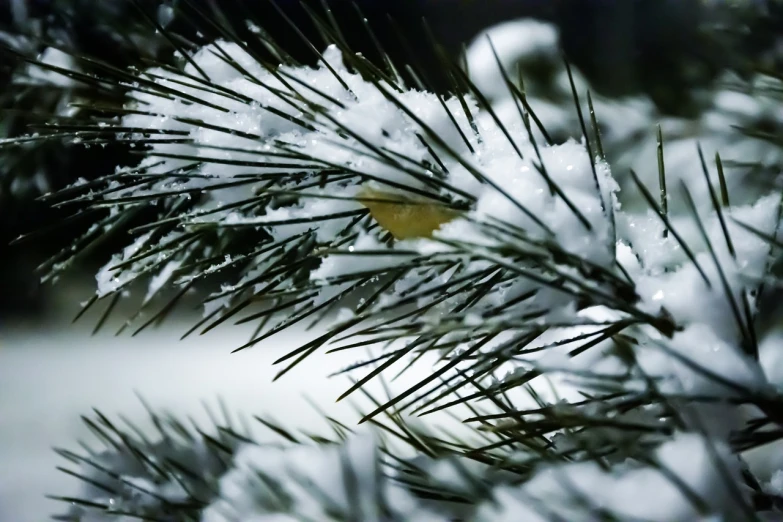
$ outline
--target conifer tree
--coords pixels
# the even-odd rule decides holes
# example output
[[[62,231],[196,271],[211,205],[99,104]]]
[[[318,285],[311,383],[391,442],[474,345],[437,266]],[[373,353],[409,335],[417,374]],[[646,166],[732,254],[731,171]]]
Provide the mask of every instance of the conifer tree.
[[[144,295],[139,312],[128,319],[129,330],[139,331],[163,321],[186,293],[195,289],[205,294],[203,319],[185,334],[252,322],[258,329],[241,351],[288,329],[324,324],[325,332],[280,358],[280,377],[317,351],[353,350],[358,362],[345,370],[356,382],[339,399],[369,393],[366,386],[435,359],[430,374],[403,391],[368,398],[374,406],[357,417],[358,426],[332,423],[332,432],[312,436],[258,417],[263,427],[279,436],[280,445],[261,444],[229,417],[206,430],[149,410],[157,431],[147,434],[97,413],[88,423],[105,447],[81,451],[59,450],[83,488],[58,519],[75,522],[125,520],[230,522],[265,521],[734,521],[783,520],[781,475],[764,476],[744,458],[749,450],[780,447],[783,397],[766,361],[768,352],[781,349],[767,333],[777,327],[781,206],[781,78],[772,37],[752,30],[776,26],[776,2],[699,9],[710,51],[741,45],[738,55],[687,56],[679,74],[668,54],[663,61],[674,89],[639,74],[614,93],[563,59],[564,27],[526,20],[500,26],[480,36],[461,58],[452,56],[425,22],[418,31],[428,40],[427,58],[410,52],[410,35],[389,20],[383,39],[357,6],[352,22],[335,15],[346,3],[304,3],[298,20],[281,4],[269,2],[274,19],[249,10],[229,13],[215,2],[185,0],[154,5],[132,2],[168,49],[132,68],[62,45],[64,64],[7,47],[18,63],[111,97],[110,105],[92,101],[83,111],[54,113],[28,134],[3,140],[3,151],[29,143],[128,147],[136,160],[46,195],[43,200],[72,212],[66,223],[85,222],[74,241],[43,265],[43,279],[55,280],[111,238],[123,244],[97,273],[97,291],[78,313],[105,319],[131,289]],[[440,434],[426,423],[437,412],[451,412],[467,426],[465,433]],[[672,110],[673,92],[688,92],[688,110]],[[356,53],[356,39],[370,43],[372,52]],[[556,2],[555,21],[569,8]],[[386,45],[390,34],[398,40],[394,52]],[[689,76],[695,59],[703,74]],[[276,34],[294,38],[298,44],[285,44]]]

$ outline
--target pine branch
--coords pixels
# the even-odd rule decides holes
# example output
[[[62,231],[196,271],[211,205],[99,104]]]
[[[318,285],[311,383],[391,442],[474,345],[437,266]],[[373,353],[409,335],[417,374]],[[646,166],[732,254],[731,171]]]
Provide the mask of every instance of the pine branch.
[[[243,520],[253,514],[285,514],[303,520],[408,520],[411,515],[496,521],[512,512],[514,520],[683,520],[715,514],[731,520],[754,520],[776,502],[736,461],[741,452],[779,439],[781,396],[770,384],[760,359],[759,294],[777,283],[770,258],[779,246],[780,196],[762,184],[735,195],[741,177],[729,171],[731,153],[693,147],[687,161],[698,168],[688,175],[668,155],[688,144],[687,135],[670,137],[661,124],[644,170],[613,166],[618,151],[635,153],[638,134],[624,130],[620,139],[600,126],[610,102],[591,94],[567,61],[558,84],[572,114],[562,125],[579,140],[558,140],[539,116],[537,104],[490,39],[489,51],[506,93],[501,101],[484,94],[479,84],[431,38],[440,73],[451,79],[451,95],[427,92],[430,72],[395,62],[377,40],[380,66],[352,51],[328,7],[305,9],[322,42],[309,39],[281,9],[280,16],[319,63],[303,66],[262,28],[234,27],[213,3],[210,12],[183,0],[178,15],[220,38],[199,46],[145,15],[176,51],[176,61],[125,71],[106,61],[63,49],[78,64],[99,72],[97,77],[36,60],[35,66],[126,95],[120,118],[78,117],[53,120],[36,127],[39,134],[6,140],[2,148],[64,139],[94,146],[119,140],[135,146],[140,162],[93,181],[71,186],[46,200],[82,216],[100,216],[84,235],[41,267],[44,279],[54,279],[112,235],[130,232],[131,242],[99,272],[97,293],[84,309],[107,301],[98,323],[104,323],[126,290],[141,282],[150,285],[140,310],[128,322],[137,332],[163,319],[192,285],[213,285],[199,329],[205,332],[229,322],[257,324],[257,335],[236,350],[248,349],[283,330],[328,321],[328,332],[278,359],[280,378],[316,351],[384,347],[345,372],[364,372],[340,398],[366,392],[366,384],[432,356],[438,359],[425,379],[379,400],[359,419],[411,446],[424,463],[403,458],[383,444],[352,462],[353,442],[342,443],[345,427],[332,424],[340,442],[312,436],[335,473],[327,483],[303,469],[258,470],[255,462],[288,458],[237,446],[251,437],[219,429],[216,437],[186,430],[176,420],[158,430],[167,445],[175,432],[186,440],[168,450],[207,452],[209,473],[165,465],[152,459],[166,448],[126,434],[101,415],[89,424],[119,462],[108,466],[110,481],[71,471],[89,486],[71,521],[87,512],[151,518]],[[466,407],[478,441],[445,440],[413,428],[406,415],[457,411]],[[774,132],[726,127],[719,136],[758,146],[778,160],[780,144]],[[633,504],[616,492],[636,480],[648,480],[655,502]],[[733,117],[725,97],[714,96],[715,110],[697,123],[701,132],[715,125],[710,116]],[[149,320],[132,323],[168,289],[178,290]],[[263,425],[296,447],[303,437],[264,420]],[[390,503],[388,482],[403,491],[407,500]],[[124,480],[122,468],[130,465],[144,482]],[[619,199],[619,181],[637,197]],[[106,494],[123,497],[119,509],[104,500]],[[705,476],[693,479],[685,464],[698,466]],[[67,454],[86,466],[108,465]],[[172,497],[159,483],[180,484]],[[714,172],[703,151],[716,154]],[[761,413],[753,419],[741,416],[748,408]]]

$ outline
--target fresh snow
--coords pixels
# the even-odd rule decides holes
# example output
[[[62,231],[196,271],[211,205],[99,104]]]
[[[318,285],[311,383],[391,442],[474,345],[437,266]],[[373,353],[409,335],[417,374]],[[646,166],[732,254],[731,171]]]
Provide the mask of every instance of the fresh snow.
[[[323,368],[335,369],[355,362],[355,354],[346,352],[314,358],[285,378],[272,382],[277,369],[272,362],[316,333],[290,331],[254,348],[231,356],[230,350],[245,342],[253,329],[234,327],[180,342],[179,338],[198,317],[179,316],[159,330],[145,332],[136,337],[112,335],[119,324],[109,324],[103,332],[91,338],[89,320],[71,326],[67,315],[51,321],[16,327],[6,324],[0,325],[0,446],[3,464],[0,468],[0,521],[40,522],[50,515],[66,511],[67,503],[46,499],[44,495],[72,495],[79,492],[79,481],[55,469],[56,465],[71,469],[70,463],[54,454],[53,447],[78,450],[77,440],[94,441],[79,416],[91,416],[94,407],[114,420],[119,413],[148,431],[152,427],[139,396],[153,408],[172,412],[180,418],[190,416],[207,429],[211,424],[204,405],[214,412],[219,410],[218,399],[223,399],[235,416],[265,415],[289,428],[325,434],[328,426],[312,404],[350,425],[356,417],[352,403],[367,408],[366,402],[356,399],[335,404],[334,400],[351,385],[347,378],[327,378]],[[424,365],[393,385],[393,389],[423,377]],[[277,441],[275,437],[259,428],[256,433],[260,440]]]
[[[514,105],[498,91],[490,94],[511,137],[469,96],[466,103],[469,119],[459,101],[413,90],[389,94],[347,70],[336,47],[328,47],[318,68],[280,67],[286,75],[325,93],[318,102],[329,110],[314,110],[299,100],[279,77],[260,66],[236,44],[224,42],[198,51],[193,58],[222,92],[174,83],[176,75],[164,69],[147,70],[147,76],[207,102],[197,105],[182,99],[135,92],[147,112],[125,116],[123,126],[184,132],[192,142],[156,144],[142,165],[160,177],[151,195],[172,187],[198,189],[244,174],[269,174],[276,189],[297,189],[291,174],[304,170],[316,174],[331,166],[369,175],[361,186],[357,177],[314,190],[333,199],[304,197],[294,206],[270,209],[262,217],[220,207],[252,196],[247,186],[210,190],[211,200],[200,209],[220,211],[186,218],[184,225],[260,226],[279,241],[310,233],[318,243],[330,246],[352,218],[343,214],[361,210],[361,189],[405,196],[399,185],[425,191],[430,185],[410,175],[393,156],[420,162],[431,153],[416,136],[425,136],[446,166],[443,173],[458,193],[476,196],[473,208],[438,225],[432,236],[398,240],[386,256],[369,258],[359,254],[382,249],[377,236],[361,233],[344,246],[355,256],[329,256],[309,277],[321,292],[308,303],[318,305],[348,287],[334,279],[374,267],[400,267],[408,256],[441,256],[462,261],[461,274],[477,274],[495,265],[520,274],[478,298],[459,328],[482,330],[500,324],[505,329],[481,350],[497,352],[533,325],[557,324],[531,345],[530,358],[514,358],[502,367],[507,382],[536,367],[547,373],[530,384],[550,402],[591,388],[585,375],[612,377],[629,392],[645,389],[650,378],[662,393],[715,398],[715,404],[682,407],[682,416],[691,433],[673,433],[655,452],[652,466],[621,461],[609,472],[590,462],[540,467],[523,486],[498,489],[495,502],[480,505],[477,520],[596,520],[581,500],[585,498],[618,515],[660,522],[704,520],[702,507],[731,521],[747,520],[738,459],[725,449],[729,433],[754,413],[722,399],[744,396],[776,398],[778,382],[772,379],[768,354],[757,361],[746,354],[744,323],[735,319],[746,298],[750,309],[769,260],[768,246],[736,221],[775,236],[779,222],[779,198],[737,191],[743,180],[729,177],[733,206],[723,211],[729,242],[719,215],[711,208],[710,187],[703,175],[693,140],[728,125],[717,115],[733,109],[741,120],[764,114],[749,97],[722,95],[713,100],[716,109],[697,122],[666,121],[665,141],[673,129],[681,131],[666,153],[674,231],[665,237],[659,216],[638,209],[638,192],[623,172],[634,166],[654,193],[650,177],[657,174],[654,156],[627,158],[612,166],[588,154],[584,144],[572,139],[547,147],[536,133],[530,139]],[[271,465],[273,472],[286,476],[285,464],[327,489],[340,480],[330,450],[244,448],[235,469],[220,480],[224,499],[206,510],[203,522],[282,520],[250,488],[251,464]],[[220,369],[187,342],[175,358],[173,343],[165,340],[166,350],[149,353],[139,390],[152,401],[156,385],[179,389],[172,375],[189,380],[179,383],[191,401],[197,395],[190,386],[213,393],[201,377],[219,378]],[[673,317],[679,330],[668,339],[652,326],[637,326],[634,369],[600,346],[573,358],[567,353],[575,337],[595,335],[599,326],[644,315],[658,318]],[[615,261],[621,263],[639,296],[639,302],[615,309],[608,282],[588,281],[589,289],[578,288],[584,277],[573,265],[548,259],[547,271],[532,261],[517,264],[508,249],[551,255],[542,245],[557,245],[562,257],[575,256],[596,270],[615,271]],[[112,265],[130,260],[151,237],[141,235],[97,274],[99,297],[127,285],[163,259],[165,268],[151,278],[149,298],[169,280],[181,259],[148,258],[116,271]],[[511,66],[546,47],[555,36],[547,27],[528,25],[497,28],[501,62]],[[624,106],[640,118],[614,119],[612,105],[600,99],[599,118],[608,115],[607,144],[641,130],[650,133],[650,105],[638,100]],[[457,275],[426,266],[411,269],[380,302],[380,307],[391,307],[406,291],[431,289]],[[478,84],[502,85],[487,43],[477,43],[469,55]],[[301,516],[324,520],[323,506],[295,481],[286,484]],[[67,359],[73,367],[63,381],[54,380],[60,396],[97,357]],[[525,240],[508,241],[501,250],[489,224],[501,222],[520,230]],[[285,342],[279,336],[252,351],[260,359],[250,367],[255,377],[269,368],[270,344]],[[422,331],[439,327],[451,300],[417,323]],[[349,439],[345,451],[368,463],[366,439]],[[202,159],[197,178],[168,177],[187,166],[191,155]],[[225,164],[222,159],[255,161],[264,156],[280,161],[274,167]],[[271,394],[283,396],[285,388],[265,388],[259,405],[277,408]],[[660,410],[634,412],[636,423],[657,423]],[[253,393],[236,389],[240,406],[263,390],[255,379]],[[722,134],[704,143],[709,156],[728,139]],[[591,305],[577,310],[574,288],[594,299]],[[678,181],[684,180],[695,201],[692,215]],[[573,116],[550,112],[564,130],[573,124]],[[510,301],[516,303],[498,320],[488,312]],[[516,55],[510,35],[522,26],[523,41]],[[777,157],[761,145],[754,157],[770,162]],[[560,69],[553,82],[565,94],[569,87]],[[211,346],[227,366],[245,355],[230,357]],[[138,192],[132,187],[107,195],[108,200]],[[447,470],[434,466],[433,475],[454,482]],[[8,374],[19,386],[30,385],[30,377]],[[559,433],[553,444],[569,448],[569,437]],[[780,478],[767,469],[769,488],[776,488]],[[513,327],[507,322],[528,315],[535,317]],[[103,387],[118,388],[122,380],[103,380]],[[237,330],[217,338],[221,349]],[[221,58],[225,51],[247,74]],[[234,368],[225,366],[234,386],[238,385]],[[683,492],[687,489],[704,501],[704,507]],[[183,359],[202,363],[189,372]],[[409,518],[426,517],[413,505]],[[338,317],[345,322],[353,319],[350,309]],[[422,296],[416,304],[429,304],[435,297]],[[449,108],[457,123],[453,125],[441,102]],[[296,416],[286,406],[283,421]],[[265,268],[266,258],[259,257],[257,271]],[[406,378],[426,369],[422,362]],[[312,130],[291,120],[305,119]],[[681,236],[695,253],[682,248]],[[89,398],[102,397],[97,386]],[[98,370],[101,380],[114,375]],[[229,306],[221,298],[212,307]],[[11,341],[24,345],[24,335]],[[112,340],[111,351],[122,345]]]

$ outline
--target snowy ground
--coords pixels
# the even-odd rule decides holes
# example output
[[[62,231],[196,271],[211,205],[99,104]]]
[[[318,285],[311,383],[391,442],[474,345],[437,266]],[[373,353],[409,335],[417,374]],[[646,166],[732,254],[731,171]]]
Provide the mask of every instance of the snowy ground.
[[[234,411],[265,414],[292,427],[316,429],[325,427],[316,411],[304,398],[305,394],[338,418],[355,422],[356,417],[348,403],[335,404],[334,399],[348,387],[345,379],[326,379],[326,375],[355,360],[356,354],[314,356],[300,368],[273,384],[272,362],[311,333],[297,332],[284,334],[253,349],[231,355],[230,350],[247,341],[250,331],[241,327],[226,327],[201,337],[195,336],[182,342],[178,340],[194,318],[175,318],[161,329],[144,333],[134,338],[127,334],[114,338],[112,329],[91,338],[89,321],[72,326],[65,315],[42,324],[0,325],[0,522],[43,522],[52,514],[62,511],[62,503],[43,498],[45,494],[67,495],[74,492],[75,480],[55,470],[56,465],[66,464],[50,449],[54,446],[76,449],[77,439],[89,435],[79,418],[96,408],[111,416],[121,413],[136,421],[145,420],[144,410],[136,395],[137,390],[150,404],[181,414],[192,414],[197,420],[206,419],[203,400],[215,407],[219,395]],[[423,376],[424,366],[406,376],[406,380]]]

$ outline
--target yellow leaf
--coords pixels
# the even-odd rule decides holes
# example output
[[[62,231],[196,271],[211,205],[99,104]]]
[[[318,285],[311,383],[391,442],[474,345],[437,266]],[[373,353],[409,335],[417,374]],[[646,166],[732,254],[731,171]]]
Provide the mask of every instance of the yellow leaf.
[[[460,216],[461,212],[444,206],[438,202],[405,198],[401,195],[388,193],[372,189],[365,188],[359,194],[358,201],[368,209],[371,215],[381,227],[398,240],[431,237],[433,232],[445,224]]]

